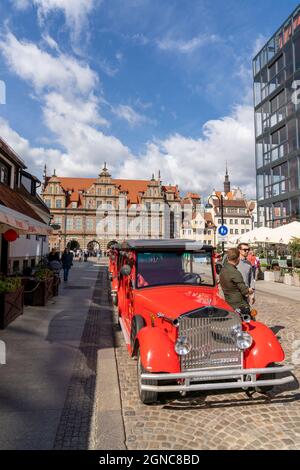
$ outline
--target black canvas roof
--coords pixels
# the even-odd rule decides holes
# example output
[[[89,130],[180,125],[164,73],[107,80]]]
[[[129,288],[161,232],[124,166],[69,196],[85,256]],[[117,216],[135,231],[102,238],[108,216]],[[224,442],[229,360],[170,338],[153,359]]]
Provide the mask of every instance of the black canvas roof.
[[[132,249],[136,251],[159,251],[157,250],[166,251],[205,251],[212,252],[214,247],[208,245],[204,245],[198,242],[192,240],[178,239],[144,239],[146,240],[138,239],[136,240],[130,239],[118,244],[119,248],[124,250],[128,250]]]

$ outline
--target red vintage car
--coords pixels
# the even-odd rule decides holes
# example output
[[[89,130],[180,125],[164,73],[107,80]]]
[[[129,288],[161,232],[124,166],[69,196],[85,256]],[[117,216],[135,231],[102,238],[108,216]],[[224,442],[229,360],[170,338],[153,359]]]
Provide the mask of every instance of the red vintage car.
[[[137,376],[139,395],[142,403],[151,403],[157,401],[159,392],[179,392],[184,395],[188,391],[230,389],[248,389],[253,387],[264,393],[275,385],[288,383],[294,380],[294,376],[289,373],[294,367],[287,365],[274,365],[284,360],[285,356],[279,341],[271,330],[265,324],[253,320],[249,314],[233,310],[220,295],[216,279],[216,269],[212,247],[180,240],[131,240],[115,247],[111,254],[112,288],[119,312],[119,320],[130,355],[137,358]],[[114,283],[117,271],[117,287]]]

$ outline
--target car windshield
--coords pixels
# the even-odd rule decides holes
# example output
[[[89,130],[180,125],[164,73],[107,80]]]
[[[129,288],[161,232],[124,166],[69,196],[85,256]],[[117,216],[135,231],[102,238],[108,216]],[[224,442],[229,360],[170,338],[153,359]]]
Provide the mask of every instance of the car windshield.
[[[137,288],[161,285],[179,284],[190,285],[201,285],[214,286],[214,278],[212,266],[212,258],[211,253],[181,252],[154,252],[146,253],[138,253],[137,264]]]

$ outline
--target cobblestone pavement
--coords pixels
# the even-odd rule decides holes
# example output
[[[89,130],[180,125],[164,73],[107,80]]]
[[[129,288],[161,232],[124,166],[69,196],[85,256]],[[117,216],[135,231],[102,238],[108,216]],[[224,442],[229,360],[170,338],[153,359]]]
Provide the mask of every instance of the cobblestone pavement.
[[[300,393],[297,382],[276,388],[267,397],[256,392],[250,397],[244,392],[210,392],[206,394],[199,392],[184,398],[172,395],[164,396],[158,404],[148,406],[141,404],[138,398],[136,375],[136,361],[130,358],[126,349],[122,333],[116,330],[117,342],[116,354],[121,393],[123,415],[126,437],[126,445],[128,449],[272,449],[300,449]],[[295,347],[294,341],[300,340],[300,302],[295,302],[268,294],[259,293],[256,306],[259,312],[259,319],[271,327],[280,339],[287,356],[289,363]],[[300,380],[300,365],[294,371],[295,376]]]
[[[104,347],[106,338],[102,334],[105,322],[109,321],[111,317],[111,309],[109,299],[107,272],[106,267],[100,265],[99,270],[97,283],[94,290],[91,305],[88,313],[75,363],[59,425],[57,431],[54,445],[54,449],[61,450],[84,450],[90,447],[90,435],[94,433],[91,430],[93,423],[93,412],[95,399],[97,358],[97,353],[99,348]]]

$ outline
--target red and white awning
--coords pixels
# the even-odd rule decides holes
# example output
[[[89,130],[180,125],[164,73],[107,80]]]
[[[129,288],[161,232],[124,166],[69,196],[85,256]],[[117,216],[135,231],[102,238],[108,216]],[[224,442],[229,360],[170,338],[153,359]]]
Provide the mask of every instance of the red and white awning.
[[[0,204],[0,233],[3,233],[7,230],[11,228],[15,229],[18,233],[23,234],[48,235],[51,235],[52,231],[51,227],[34,219],[16,211],[8,208]]]

